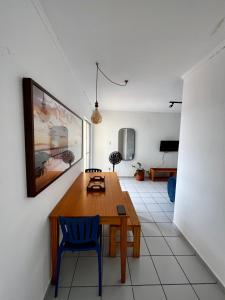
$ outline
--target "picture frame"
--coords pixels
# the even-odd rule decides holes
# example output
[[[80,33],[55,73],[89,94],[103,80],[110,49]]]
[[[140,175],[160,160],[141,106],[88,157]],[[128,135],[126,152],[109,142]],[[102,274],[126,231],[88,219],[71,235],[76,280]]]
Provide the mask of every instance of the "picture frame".
[[[83,158],[83,119],[56,98],[31,78],[23,78],[23,95],[24,117],[25,141],[27,191],[27,197],[34,197],[41,192]]]

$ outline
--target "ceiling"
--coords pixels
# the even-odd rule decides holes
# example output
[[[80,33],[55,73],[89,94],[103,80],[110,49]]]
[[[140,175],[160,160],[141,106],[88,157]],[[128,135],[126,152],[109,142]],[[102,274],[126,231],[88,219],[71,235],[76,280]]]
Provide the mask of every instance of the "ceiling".
[[[182,83],[181,76],[206,55],[225,38],[225,0],[82,0],[40,0],[44,10],[77,77],[93,106],[95,99],[95,88],[96,60],[100,65],[103,71],[115,81],[121,82],[128,78],[129,82],[126,87],[113,86],[102,77],[99,78],[99,101],[100,109],[112,110],[173,112],[181,110],[179,104],[172,109],[168,109],[168,102],[172,100],[180,101],[182,97]]]

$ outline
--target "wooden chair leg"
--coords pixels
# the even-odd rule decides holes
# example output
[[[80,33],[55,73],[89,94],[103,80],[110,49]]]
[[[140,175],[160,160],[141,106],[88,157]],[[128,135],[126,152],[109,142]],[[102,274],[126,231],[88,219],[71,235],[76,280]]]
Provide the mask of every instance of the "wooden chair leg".
[[[110,229],[109,245],[109,256],[111,257],[116,256],[116,238],[117,228],[114,226],[110,226],[110,227],[109,231]]]
[[[141,227],[139,226],[134,226],[133,231],[133,236],[134,234],[133,241],[133,257],[139,257],[140,255],[140,241],[141,231]]]

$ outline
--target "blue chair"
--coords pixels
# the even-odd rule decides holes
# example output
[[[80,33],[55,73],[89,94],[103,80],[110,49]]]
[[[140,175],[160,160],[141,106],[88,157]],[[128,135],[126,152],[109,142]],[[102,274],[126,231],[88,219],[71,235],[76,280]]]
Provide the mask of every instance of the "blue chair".
[[[98,257],[98,265],[99,287],[99,297],[102,293],[102,256],[101,258],[102,250],[102,227],[99,222],[101,218],[97,215],[92,217],[78,217],[74,218],[64,217],[59,217],[59,223],[62,231],[63,237],[58,249],[57,262],[56,284],[55,287],[55,298],[58,294],[58,288],[59,276],[61,260],[62,253],[66,251],[73,251],[71,252],[79,251],[83,251],[96,250]]]
[[[176,185],[176,177],[174,176],[175,177],[171,177],[168,179],[167,188],[168,194],[171,202],[174,202],[175,201]]]

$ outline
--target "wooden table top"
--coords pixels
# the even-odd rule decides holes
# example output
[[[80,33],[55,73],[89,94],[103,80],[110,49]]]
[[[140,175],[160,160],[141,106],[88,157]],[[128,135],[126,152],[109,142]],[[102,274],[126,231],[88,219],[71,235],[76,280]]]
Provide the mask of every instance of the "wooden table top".
[[[81,173],[74,182],[69,189],[55,207],[50,214],[49,218],[54,218],[60,216],[73,217],[90,216],[98,214],[102,218],[118,218],[117,207],[118,204],[123,204],[128,211],[129,207],[121,189],[117,175],[115,172],[102,172],[100,173]],[[89,182],[90,177],[97,176],[97,175],[105,177],[105,192],[87,192],[87,186]]]

